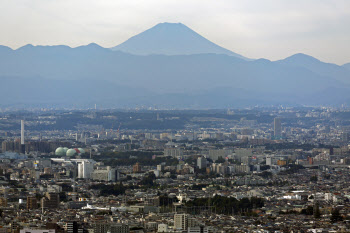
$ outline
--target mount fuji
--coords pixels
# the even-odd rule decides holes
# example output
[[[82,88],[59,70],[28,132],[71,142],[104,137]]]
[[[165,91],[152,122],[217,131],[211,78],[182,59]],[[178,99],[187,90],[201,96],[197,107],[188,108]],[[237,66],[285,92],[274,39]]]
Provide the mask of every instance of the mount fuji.
[[[145,31],[132,37],[123,43],[110,49],[116,51],[120,51],[136,55],[150,55],[154,54],[161,55],[182,55],[205,54],[224,54],[240,58],[246,60],[250,60],[243,56],[221,47],[210,41],[197,33],[182,23],[160,23]]]

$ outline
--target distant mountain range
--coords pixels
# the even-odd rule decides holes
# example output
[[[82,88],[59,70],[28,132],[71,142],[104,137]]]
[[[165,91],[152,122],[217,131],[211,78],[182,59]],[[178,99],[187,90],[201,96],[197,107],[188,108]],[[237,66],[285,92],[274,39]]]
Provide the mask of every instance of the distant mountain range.
[[[218,46],[199,35],[184,25],[164,23],[156,26],[111,49],[94,44],[72,48],[65,46],[37,46],[27,45],[16,50],[0,45],[0,107],[16,106],[20,107],[37,106],[78,107],[91,107],[96,103],[104,107],[129,107],[152,106],[168,108],[228,108],[258,105],[272,105],[283,104],[292,106],[299,105],[337,105],[350,102],[350,63],[342,66],[325,63],[305,54],[297,54],[282,60],[273,62],[265,59],[251,60]]]
[[[350,70],[350,63],[346,63],[348,64],[345,64],[342,66]]]

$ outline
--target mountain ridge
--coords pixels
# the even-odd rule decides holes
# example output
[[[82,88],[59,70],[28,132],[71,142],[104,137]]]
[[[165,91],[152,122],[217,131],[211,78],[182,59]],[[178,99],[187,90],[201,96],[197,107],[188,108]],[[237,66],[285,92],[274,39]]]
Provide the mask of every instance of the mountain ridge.
[[[347,63],[345,64],[341,67],[345,67],[345,68],[350,70],[350,63]]]
[[[5,90],[0,94],[0,106],[12,104],[20,105],[33,104],[50,104],[71,105],[72,98],[76,104],[84,106],[94,103],[108,107],[120,107],[158,104],[162,106],[175,106],[179,107],[200,106],[204,108],[209,107],[241,107],[259,104],[285,104],[292,105],[315,104],[341,104],[350,101],[350,63],[339,66],[335,64],[323,62],[309,55],[298,53],[281,60],[273,61],[264,58],[251,60],[230,54],[212,53],[208,52],[188,54],[188,50],[181,54],[172,55],[166,54],[137,55],[122,51],[102,47],[95,43],[91,43],[73,48],[65,45],[45,46],[36,46],[29,44],[15,50],[5,46],[0,46],[0,80]],[[177,24],[178,30],[184,30],[193,35],[195,40],[200,35],[182,24]],[[168,28],[166,24],[161,24],[157,27],[163,27]],[[212,43],[204,38],[207,43]]]
[[[347,67],[337,65],[332,63],[328,63],[321,61],[320,60],[309,55],[307,55],[302,53],[298,53],[281,60],[277,60],[276,63],[287,66],[292,67],[302,67],[307,69],[322,76],[333,77],[337,80],[347,84],[350,84],[350,76],[349,70],[345,68]]]
[[[317,95],[329,87],[349,89],[347,85],[331,77],[321,76],[307,68],[291,66],[263,59],[248,61],[227,55],[215,54],[177,55],[176,56],[160,55],[139,56],[111,50],[92,44],[75,48],[35,46],[22,50],[14,50],[0,54],[0,76],[11,76],[20,77],[24,86],[23,93],[19,92],[15,82],[8,78],[0,78],[3,85],[8,87],[6,97],[0,98],[3,103],[9,103],[13,100],[34,103],[38,101],[38,91],[42,98],[41,104],[45,100],[55,103],[68,104],[68,97],[73,98],[82,105],[93,102],[106,103],[110,106],[130,103],[149,104],[153,101],[163,105],[167,104],[181,106],[181,100],[184,106],[192,106],[193,102],[200,103],[202,107],[208,106],[213,107],[215,102],[222,107],[227,107],[231,102],[233,106],[243,106],[235,101],[247,104],[277,103],[300,104],[304,103],[310,104],[327,100],[327,94],[315,99],[312,94]],[[345,95],[337,97],[338,102],[349,98]],[[55,92],[46,91],[41,94],[39,90],[50,90],[56,87]],[[31,81],[34,77],[42,77],[42,81]],[[38,89],[33,83],[40,85]],[[193,96],[193,100],[187,99]],[[136,88],[136,93],[132,90]],[[165,98],[168,94],[170,98]]]
[[[130,38],[124,42],[110,49],[117,50],[137,55],[149,55],[153,54],[168,55],[185,55],[209,53],[224,54],[237,57],[246,60],[250,60],[250,59],[219,46],[205,38],[182,23],[160,23],[151,28],[144,31]]]

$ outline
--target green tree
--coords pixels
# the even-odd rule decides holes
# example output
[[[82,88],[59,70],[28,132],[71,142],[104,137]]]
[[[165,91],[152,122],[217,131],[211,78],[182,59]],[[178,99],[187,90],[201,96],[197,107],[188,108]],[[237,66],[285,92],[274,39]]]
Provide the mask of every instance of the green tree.
[[[154,184],[154,180],[156,180],[156,177],[154,173],[152,172],[148,173],[141,181],[140,184],[148,187],[153,187],[155,183]]]
[[[315,175],[313,176],[311,176],[310,180],[311,182],[315,182],[316,183],[318,179],[319,178]]]
[[[339,209],[335,208],[334,210],[333,208],[332,214],[330,219],[332,223],[338,222],[339,221],[343,221],[343,218],[340,214]]]

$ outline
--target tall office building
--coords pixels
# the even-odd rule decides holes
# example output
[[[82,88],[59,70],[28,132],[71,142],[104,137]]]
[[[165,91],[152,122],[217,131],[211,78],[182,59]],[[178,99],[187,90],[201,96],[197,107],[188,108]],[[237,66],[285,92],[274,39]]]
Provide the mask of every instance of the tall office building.
[[[197,165],[199,169],[202,169],[207,167],[207,159],[204,157],[198,157],[197,161]]]
[[[91,174],[92,174],[94,169],[93,168],[93,163],[89,161],[82,161],[82,162],[78,164],[78,178],[87,179],[91,178]]]
[[[281,139],[282,135],[281,119],[279,118],[274,118],[274,139]]]

